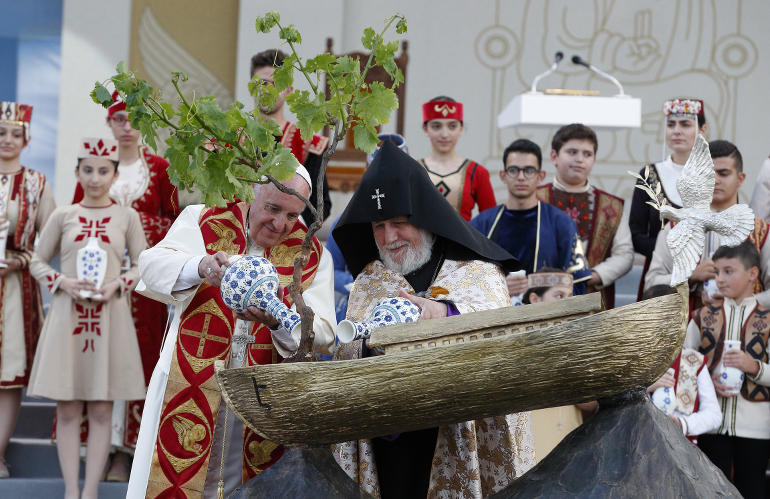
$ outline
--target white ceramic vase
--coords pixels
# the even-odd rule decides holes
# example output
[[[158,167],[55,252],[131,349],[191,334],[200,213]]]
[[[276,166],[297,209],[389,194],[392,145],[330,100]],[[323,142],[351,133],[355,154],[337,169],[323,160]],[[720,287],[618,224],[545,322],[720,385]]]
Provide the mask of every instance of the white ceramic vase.
[[[78,250],[76,266],[77,276],[78,280],[85,280],[93,282],[96,288],[101,288],[105,277],[107,266],[107,252],[99,246],[98,239],[92,237],[88,239],[86,246]],[[90,298],[92,295],[92,291],[80,290],[79,294],[85,298]]]
[[[651,398],[654,405],[667,414],[673,414],[676,404],[675,392],[674,388],[664,387],[658,387],[653,393]]]
[[[712,279],[705,281],[703,285],[704,289],[709,297],[709,298],[713,298],[714,294],[719,293],[719,290],[717,285],[715,279]]]
[[[380,301],[370,315],[369,321],[361,322],[356,322],[344,320],[337,325],[337,336],[340,342],[347,343],[356,340],[369,338],[375,328],[396,324],[413,322],[419,319],[421,312],[417,306],[405,298],[398,297],[396,298],[387,298]]]
[[[720,373],[719,382],[728,387],[732,392],[737,393],[739,392],[745,378],[745,374],[740,369],[733,367],[727,367],[722,363],[720,363]],[[736,340],[725,340],[724,343],[723,356],[726,351],[741,348],[741,342]]]
[[[241,313],[250,306],[255,306],[260,310],[268,313],[280,322],[283,327],[291,333],[298,333],[301,323],[301,317],[278,299],[277,293],[279,286],[278,274],[274,266],[267,259],[256,256],[246,256],[238,258],[230,257],[230,265],[225,272],[220,289],[223,300],[228,307],[237,313]]]

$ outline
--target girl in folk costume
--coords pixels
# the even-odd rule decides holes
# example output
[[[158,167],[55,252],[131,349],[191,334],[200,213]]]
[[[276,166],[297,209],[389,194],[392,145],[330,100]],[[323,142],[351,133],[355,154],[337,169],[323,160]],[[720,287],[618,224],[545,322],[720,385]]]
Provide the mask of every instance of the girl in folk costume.
[[[138,212],[149,247],[153,246],[163,239],[180,212],[176,188],[170,182],[167,171],[169,163],[160,157],[150,154],[147,146],[140,144],[141,133],[131,127],[125,105],[116,91],[113,95],[114,104],[108,109],[107,121],[112,130],[115,139],[119,141],[119,158],[118,171],[120,175],[110,188],[110,198],[121,206],[129,206]],[[149,384],[153,369],[158,360],[165,326],[168,318],[166,305],[135,293],[130,293],[132,315],[141,353],[145,383]],[[116,401],[114,405],[112,444],[113,455],[106,479],[110,481],[128,481],[128,463],[136,445],[144,400]],[[77,185],[73,203],[81,202],[84,194],[82,187]],[[87,428],[84,422],[83,434],[85,443]]]
[[[463,104],[445,96],[439,96],[422,105],[423,117],[423,129],[431,142],[432,150],[429,156],[421,160],[432,181],[457,212],[467,221],[471,219],[474,206],[478,205],[478,212],[494,207],[496,203],[488,172],[483,166],[471,160],[460,157],[455,150],[457,143],[463,132]]]
[[[53,298],[48,317],[44,324],[32,369],[28,392],[32,396],[57,399],[57,449],[64,478],[66,498],[78,498],[80,425],[84,404],[87,408],[89,428],[83,498],[96,498],[99,480],[109,452],[113,400],[139,400],[146,394],[139,349],[127,294],[135,287],[139,279],[137,260],[146,243],[139,215],[134,209],[118,205],[109,198],[110,187],[117,178],[118,141],[105,139],[82,139],[76,175],[85,195],[80,203],[56,209],[43,230],[30,265],[31,273],[52,292]],[[61,255],[61,274],[48,264],[57,254]],[[98,278],[101,271],[103,281],[98,289],[93,280],[84,280],[82,275]],[[125,249],[128,248],[129,269],[121,270]],[[90,251],[79,251],[87,246]]]
[[[675,184],[688,159],[697,134],[705,135],[707,129],[703,101],[690,99],[673,99],[665,102],[663,108],[665,119],[665,144],[673,151],[663,161],[649,165],[649,175],[648,180],[651,185],[660,184],[661,188],[659,196],[660,201],[665,200],[667,204],[676,208],[681,208],[682,202]],[[649,268],[658,233],[662,229],[658,210],[647,204],[649,197],[639,189],[634,189],[629,221],[634,250],[646,257],[637,299],[641,299],[645,274]],[[639,172],[644,177],[645,168]]]
[[[27,385],[43,318],[39,287],[32,277],[28,268],[32,255],[36,233],[42,228],[55,207],[52,191],[43,174],[22,166],[19,160],[20,153],[29,143],[32,106],[8,102],[0,102],[0,237],[0,249],[4,249],[0,255],[0,478],[6,478],[10,475],[3,457],[17,419],[22,397],[22,388]]]

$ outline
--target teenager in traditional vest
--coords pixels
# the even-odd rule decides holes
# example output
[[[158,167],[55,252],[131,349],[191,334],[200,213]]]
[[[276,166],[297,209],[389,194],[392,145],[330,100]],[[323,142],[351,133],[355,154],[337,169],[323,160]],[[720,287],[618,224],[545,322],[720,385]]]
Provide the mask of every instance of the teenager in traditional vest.
[[[770,450],[770,368],[768,364],[768,338],[770,334],[769,309],[758,304],[754,294],[754,284],[759,274],[760,258],[755,246],[749,240],[736,247],[721,246],[712,256],[717,285],[724,298],[722,305],[704,307],[693,312],[684,344],[686,348],[696,349],[705,356],[707,367],[712,376],[722,414],[721,422],[718,428],[699,437],[699,447],[728,478],[732,475],[734,485],[745,498],[765,498],[765,476]],[[738,369],[746,373],[740,391],[733,391],[719,381],[721,365]],[[725,351],[726,340],[741,341],[741,348]]]
[[[624,200],[590,185],[589,179],[596,157],[598,143],[595,132],[582,124],[572,124],[560,128],[553,137],[550,157],[556,168],[556,174],[553,182],[539,187],[537,193],[539,199],[563,210],[574,220],[578,228],[592,276],[588,283],[588,292],[602,291],[607,309],[614,307],[614,282],[630,271],[633,264],[633,249],[630,231],[624,215]]]
[[[659,387],[674,388],[675,405],[673,413],[668,415],[680,428],[685,436],[696,445],[699,435],[715,429],[720,425],[722,416],[717,400],[713,382],[706,366],[706,359],[704,355],[693,349],[683,348],[666,373],[652,385],[647,388],[647,393],[651,396]],[[642,301],[653,298],[675,293],[675,289],[667,285],[658,285],[650,289],[642,297]]]
[[[741,153],[735,145],[725,140],[714,140],[709,145],[710,153],[714,163],[715,177],[715,184],[711,207],[713,211],[721,212],[738,203],[738,191],[745,178]],[[691,311],[706,305],[718,305],[722,297],[716,288],[714,267],[712,256],[721,244],[719,235],[713,232],[707,232],[704,251],[699,264],[689,278]],[[754,291],[758,303],[766,307],[770,307],[770,245],[766,244],[768,232],[768,223],[755,217],[755,227],[747,239],[755,245],[760,255],[759,276],[754,285]],[[657,285],[670,285],[673,268],[673,259],[666,243],[666,238],[673,225],[667,223],[657,240],[651,263],[645,279],[645,290]]]

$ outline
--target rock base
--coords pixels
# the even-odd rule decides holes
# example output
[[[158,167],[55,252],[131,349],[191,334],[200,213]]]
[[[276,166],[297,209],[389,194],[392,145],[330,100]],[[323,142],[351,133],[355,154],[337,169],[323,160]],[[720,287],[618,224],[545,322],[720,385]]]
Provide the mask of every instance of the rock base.
[[[642,390],[631,390],[615,397],[600,400],[598,413],[570,434],[542,461],[521,478],[487,499],[516,499],[568,497],[572,499],[583,498],[720,498],[741,497],[737,490],[700,450],[686,439],[677,425],[651,403]]]
[[[233,491],[229,499],[342,499],[373,499],[371,495],[365,491],[345,473],[335,460],[328,445],[321,448],[308,448],[302,447],[288,448],[277,463]]]

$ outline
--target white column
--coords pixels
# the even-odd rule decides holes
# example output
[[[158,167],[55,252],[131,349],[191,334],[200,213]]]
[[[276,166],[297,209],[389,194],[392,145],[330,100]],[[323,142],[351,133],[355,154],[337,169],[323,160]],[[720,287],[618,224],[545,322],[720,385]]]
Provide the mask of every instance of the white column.
[[[129,54],[131,14],[131,0],[102,0],[97,4],[87,0],[64,0],[61,52],[61,76],[56,155],[56,182],[55,197],[58,206],[71,203],[76,184],[74,169],[77,163],[78,142],[81,137],[99,137],[112,138],[112,133],[106,122],[106,110],[92,101],[90,94],[96,81],[102,81],[115,74],[117,65],[121,60],[128,62]]]

